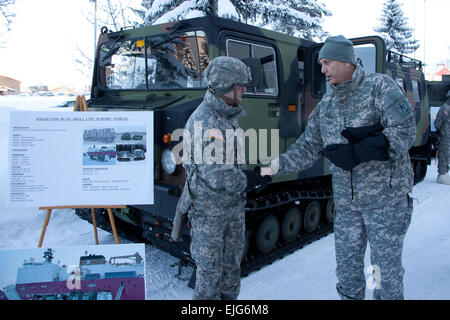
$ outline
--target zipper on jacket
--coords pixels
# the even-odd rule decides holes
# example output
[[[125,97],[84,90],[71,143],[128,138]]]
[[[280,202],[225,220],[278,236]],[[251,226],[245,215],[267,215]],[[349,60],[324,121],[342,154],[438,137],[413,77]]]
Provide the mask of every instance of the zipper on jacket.
[[[354,196],[353,179],[353,169],[350,170],[351,187],[352,201],[354,200]],[[344,121],[344,128],[347,127],[347,118],[345,115],[343,119]]]
[[[354,196],[353,181],[353,171],[351,168],[350,172],[351,176],[351,186],[352,200],[354,200]]]

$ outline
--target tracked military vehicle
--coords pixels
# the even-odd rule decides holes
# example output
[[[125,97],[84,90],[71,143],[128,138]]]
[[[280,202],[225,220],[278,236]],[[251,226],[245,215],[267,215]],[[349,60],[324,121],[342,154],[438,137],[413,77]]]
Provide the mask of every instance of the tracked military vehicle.
[[[115,111],[146,110],[154,112],[154,205],[136,206],[114,210],[117,227],[122,236],[131,240],[149,242],[179,258],[185,263],[194,264],[189,252],[189,231],[185,230],[181,241],[174,243],[170,238],[176,205],[186,179],[183,167],[175,162],[171,151],[180,142],[171,135],[176,129],[183,128],[190,115],[200,103],[207,88],[203,73],[210,60],[219,55],[225,55],[257,61],[260,67],[259,82],[253,87],[248,87],[242,102],[247,115],[239,121],[244,130],[252,128],[256,130],[279,130],[275,140],[271,138],[258,140],[258,149],[265,142],[269,156],[284,153],[305,129],[310,115],[329,86],[316,59],[322,44],[216,17],[208,16],[199,18],[110,33],[105,27],[99,38],[94,70],[91,97],[88,103],[89,111]],[[247,193],[246,218],[246,243],[241,270],[244,275],[293,251],[333,231],[334,208],[328,162],[323,159],[308,170],[275,178],[263,191]],[[428,138],[429,132],[429,118],[426,88],[420,62],[400,55],[388,52],[382,39],[377,36],[353,39],[359,63],[369,72],[385,73],[395,79],[407,94],[416,116],[417,138],[410,152],[417,182],[423,179],[430,159]],[[98,212],[97,224],[108,230],[109,224],[105,214]],[[90,220],[90,212],[78,210],[80,216]],[[251,146],[247,145],[247,156]]]

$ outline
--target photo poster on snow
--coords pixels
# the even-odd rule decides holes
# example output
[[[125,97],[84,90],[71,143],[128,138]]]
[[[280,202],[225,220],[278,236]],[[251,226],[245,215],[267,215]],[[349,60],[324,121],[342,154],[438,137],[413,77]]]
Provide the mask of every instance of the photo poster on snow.
[[[154,198],[153,173],[153,111],[115,112],[51,112],[11,111],[10,118],[7,205],[11,207],[106,205],[136,205],[153,204]]]
[[[145,244],[139,244],[87,245],[22,249],[0,250],[0,300],[146,300],[146,285]]]

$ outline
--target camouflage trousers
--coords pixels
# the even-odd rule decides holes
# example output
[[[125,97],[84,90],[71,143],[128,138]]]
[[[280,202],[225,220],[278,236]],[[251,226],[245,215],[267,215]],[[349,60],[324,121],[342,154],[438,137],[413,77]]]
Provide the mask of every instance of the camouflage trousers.
[[[241,271],[240,266],[242,258],[245,240],[245,224],[244,211],[243,208],[237,212],[228,212],[220,216],[212,216],[193,214],[189,217],[191,225],[191,255],[196,264],[196,279],[193,300],[204,300],[237,299],[240,291],[240,283]]]
[[[442,137],[439,139],[438,154],[439,161],[438,164],[438,173],[442,175],[447,173],[449,171],[450,157],[450,137]]]
[[[366,284],[370,285],[368,289],[374,289],[372,298],[377,299],[403,300],[403,278],[404,270],[402,266],[402,257],[403,241],[411,220],[413,205],[410,196],[405,196],[404,200],[398,201],[383,208],[354,211],[336,208],[334,224],[334,229],[337,267],[336,272],[338,282],[336,287],[341,299],[365,299]],[[370,245],[370,253],[371,265],[364,269],[364,259],[368,241]]]

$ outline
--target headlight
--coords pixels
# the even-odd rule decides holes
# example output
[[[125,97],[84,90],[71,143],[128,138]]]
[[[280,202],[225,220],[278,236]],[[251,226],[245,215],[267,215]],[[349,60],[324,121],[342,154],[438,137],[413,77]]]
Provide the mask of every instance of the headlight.
[[[176,162],[175,157],[170,149],[165,149],[162,154],[162,165],[165,172],[170,175],[174,173],[176,168]]]

